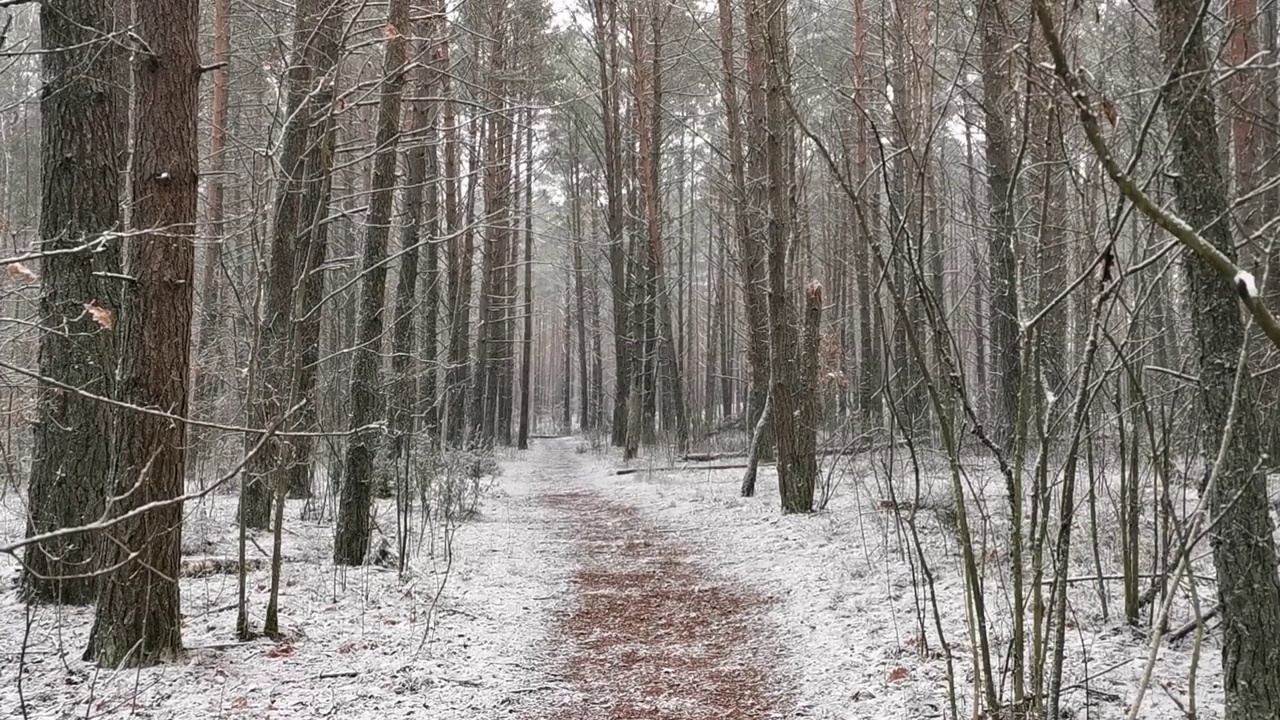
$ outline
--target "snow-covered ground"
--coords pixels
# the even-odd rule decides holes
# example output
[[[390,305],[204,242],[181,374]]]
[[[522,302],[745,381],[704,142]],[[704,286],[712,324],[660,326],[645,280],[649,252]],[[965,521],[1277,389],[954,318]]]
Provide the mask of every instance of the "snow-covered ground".
[[[547,494],[592,490],[612,502],[633,507],[656,531],[676,536],[693,551],[692,562],[758,596],[772,598],[758,631],[782,655],[772,678],[789,700],[773,716],[817,718],[942,718],[948,704],[946,674],[932,615],[923,615],[930,652],[921,653],[919,608],[932,601],[912,574],[913,563],[881,492],[868,477],[846,477],[826,511],[810,516],[781,516],[772,468],[762,469],[756,498],[738,498],[739,470],[691,470],[614,475],[615,453],[591,449],[580,439],[539,440],[528,454],[511,454],[481,503],[479,516],[460,526],[449,567],[440,544],[415,556],[408,580],[377,566],[336,571],[330,560],[330,524],[299,519],[301,507],[288,508],[281,621],[289,642],[234,644],[235,575],[183,579],[184,640],[192,651],[186,664],[129,672],[100,671],[78,660],[91,622],[90,610],[35,607],[28,612],[7,583],[0,592],[0,717],[19,717],[18,669],[29,717],[282,718],[540,718],[578,697],[562,669],[572,653],[556,628],[575,606],[572,515],[542,500]],[[1081,718],[1119,718],[1131,700],[1146,654],[1146,638],[1114,621],[1102,622],[1089,583],[1073,585],[1064,706]],[[963,718],[973,706],[965,607],[955,542],[942,515],[921,513],[922,538],[957,679]],[[184,546],[201,554],[232,554],[234,498],[215,494],[207,504],[189,506]],[[1171,695],[1186,703],[1190,644],[1162,648],[1141,718],[1182,717]],[[1221,685],[1217,646],[1211,636],[1200,657],[1196,692],[1200,719],[1221,718]],[[21,498],[11,492],[3,500],[4,537],[21,532]],[[266,603],[266,570],[251,574],[251,607],[258,623]],[[1008,608],[995,602],[993,644],[1004,658]],[[992,597],[1003,597],[1002,557],[985,558]],[[0,575],[16,578],[16,563],[0,558]],[[449,579],[433,616],[431,609],[446,568]],[[378,526],[395,527],[390,509],[383,509]]]
[[[0,596],[0,717],[20,717],[18,668],[25,663],[22,686],[29,718],[143,717],[162,718],[411,718],[469,719],[505,716],[524,695],[554,691],[559,681],[545,660],[552,614],[569,602],[567,586],[572,566],[562,555],[568,543],[555,537],[556,514],[536,499],[542,483],[530,462],[510,461],[481,503],[479,516],[461,525],[453,541],[451,568],[441,544],[413,559],[410,576],[402,582],[393,568],[335,569],[331,561],[331,524],[299,520],[300,506],[288,508],[280,622],[288,642],[234,643],[236,582],[234,574],[182,580],[183,638],[191,653],[187,663],[137,671],[100,671],[79,660],[93,616],[89,609],[32,608],[25,660],[21,659],[27,626],[25,606],[17,601],[9,579],[17,576],[16,562],[6,558],[1,572],[6,581]],[[184,545],[212,555],[232,555],[234,498],[220,494],[204,505],[188,506]],[[250,574],[251,611],[258,626],[267,600],[267,571]],[[21,532],[21,499],[11,493],[4,499],[5,537]],[[378,518],[380,527],[395,527],[389,507]],[[432,618],[433,601],[447,571],[448,580]],[[271,537],[263,535],[257,543],[269,552]]]
[[[771,624],[788,653],[778,672],[791,676],[799,702],[793,716],[820,718],[928,718],[949,716],[945,663],[938,647],[934,615],[923,615],[930,652],[921,653],[919,607],[929,608],[931,600],[922,584],[913,583],[912,562],[881,488],[867,474],[844,478],[825,511],[811,516],[783,516],[779,511],[776,472],[762,467],[755,498],[739,498],[742,470],[642,471],[623,476],[596,475],[593,485],[614,500],[640,507],[649,519],[697,545],[707,564],[781,600],[770,609]],[[1092,583],[1072,584],[1062,708],[1080,718],[1125,718],[1148,655],[1147,636],[1114,620],[1120,605],[1112,598],[1112,620],[1103,623]],[[974,704],[970,652],[959,550],[945,515],[923,505],[917,521],[934,581],[936,600],[954,663],[961,717],[969,717]],[[1192,654],[1189,642],[1161,648],[1139,718],[1184,718]],[[1222,692],[1218,645],[1211,635],[1200,652],[1196,687],[1196,711],[1202,720],[1222,717]],[[996,657],[1007,659],[1009,608],[1006,601],[991,608],[992,598],[1005,597],[1005,557],[988,557],[988,614],[994,617],[992,643]],[[923,498],[945,498],[945,488],[936,485],[922,489]],[[1008,697],[1010,678],[995,678]],[[1213,604],[1211,589],[1202,588],[1203,602]]]

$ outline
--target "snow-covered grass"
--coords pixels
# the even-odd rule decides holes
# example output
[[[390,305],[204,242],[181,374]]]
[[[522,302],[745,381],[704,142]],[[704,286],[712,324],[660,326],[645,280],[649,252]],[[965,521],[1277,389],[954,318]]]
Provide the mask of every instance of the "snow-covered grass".
[[[187,663],[137,671],[101,671],[79,660],[92,622],[92,609],[40,607],[27,608],[17,600],[10,580],[17,577],[17,563],[7,558],[0,569],[5,580],[0,605],[0,715],[20,717],[18,670],[23,665],[22,688],[29,718],[111,717],[202,718],[424,717],[465,719],[496,716],[527,694],[547,691],[554,683],[541,656],[551,615],[568,602],[567,583],[572,564],[561,557],[565,545],[551,527],[559,519],[537,500],[534,468],[528,463],[511,461],[480,503],[478,515],[460,526],[452,543],[451,567],[441,541],[413,557],[408,578],[401,580],[394,569],[371,567],[336,569],[331,562],[331,523],[300,520],[301,502],[291,501],[286,511],[281,625],[287,641],[234,643],[236,576],[224,574],[182,579],[183,640],[190,651]],[[184,548],[202,555],[224,556],[233,554],[235,499],[228,495],[212,495],[206,502],[186,507]],[[260,625],[267,598],[268,573],[264,568],[249,574],[250,606],[255,626]],[[3,500],[4,537],[22,533],[21,498],[12,492]],[[394,529],[393,511],[380,507],[379,525]],[[263,534],[249,553],[269,552],[270,536]],[[448,581],[436,605],[436,595],[447,574]]]
[[[739,498],[740,470],[643,471],[618,477],[616,452],[577,438],[537,440],[532,451],[504,458],[502,475],[487,489],[476,516],[459,526],[447,587],[430,622],[436,591],[446,571],[442,545],[414,556],[408,580],[378,567],[336,570],[330,561],[330,524],[299,519],[301,506],[288,507],[282,623],[289,642],[234,644],[234,575],[183,579],[184,640],[193,651],[185,664],[132,672],[98,671],[78,659],[92,619],[89,609],[32,608],[30,621],[8,585],[0,596],[0,710],[16,709],[19,659],[28,627],[23,688],[31,718],[124,716],[188,718],[249,717],[417,717],[444,718],[536,717],[586,701],[559,674],[572,653],[555,627],[574,608],[572,516],[539,499],[548,494],[589,490],[638,510],[648,525],[691,548],[691,561],[759,596],[773,597],[760,630],[765,645],[782,648],[773,678],[791,700],[779,716],[815,718],[926,718],[943,716],[948,704],[946,674],[926,585],[887,499],[886,467],[863,460],[842,464],[833,498],[823,512],[808,516],[781,516],[773,468],[762,468],[755,499]],[[1118,622],[1118,583],[1110,582],[1111,619],[1103,622],[1093,582],[1071,584],[1064,705],[1079,718],[1120,718],[1131,700],[1148,650],[1145,634]],[[965,599],[944,462],[926,459],[919,487],[918,525],[946,640],[950,642],[963,718],[974,707]],[[988,516],[971,518],[979,532],[995,656],[1006,657],[1010,611],[1000,479],[972,463],[968,485]],[[188,507],[184,548],[193,555],[229,556],[234,540],[234,497],[216,494],[205,504]],[[1177,718],[1187,695],[1191,644],[1163,644],[1141,718]],[[1196,692],[1200,719],[1221,718],[1221,675],[1215,636],[1211,632],[1199,661]],[[1115,522],[1106,499],[1100,523],[1106,574],[1116,565]],[[20,496],[4,497],[0,531],[7,537],[22,532]],[[266,570],[255,570],[250,583],[256,623],[266,603]],[[1093,574],[1092,557],[1083,551],[1073,558],[1072,577]],[[897,470],[898,501],[916,498],[915,483]],[[652,468],[672,464],[672,454],[658,451],[635,465]],[[378,524],[389,533],[395,524],[389,508],[382,508]],[[16,577],[13,560],[2,560],[0,574]],[[1195,569],[1211,574],[1211,563],[1201,556]],[[996,678],[1007,693],[1008,675]]]
[[[639,507],[650,520],[696,545],[709,565],[781,600],[770,611],[771,624],[789,653],[779,672],[792,675],[801,701],[795,716],[822,718],[942,717],[948,704],[945,668],[928,595],[917,562],[887,504],[887,485],[867,463],[852,463],[825,511],[811,516],[784,516],[779,513],[776,475],[772,467],[761,468],[756,498],[738,498],[741,470],[690,470],[597,476],[594,485],[607,496]],[[1081,718],[1123,718],[1141,677],[1148,649],[1147,635],[1120,622],[1119,583],[1109,583],[1111,619],[1103,622],[1094,583],[1071,583],[1063,705]],[[975,706],[964,588],[944,467],[928,467],[922,481],[917,521],[943,628],[952,649],[962,718]],[[1007,663],[1010,617],[1007,558],[999,549],[1005,524],[993,518],[985,522],[970,521],[985,529],[983,562],[994,655]],[[1162,645],[1140,718],[1176,718],[1185,715],[1170,696],[1185,704],[1191,661],[1191,642]],[[1221,717],[1222,688],[1218,646],[1212,635],[1203,648],[1197,673],[1197,710],[1201,719]],[[1003,494],[1002,483],[993,477],[976,476],[970,488],[990,500]],[[1071,577],[1094,575],[1088,553],[1073,558]],[[1211,587],[1201,587],[1204,609],[1213,604]],[[900,480],[896,481],[899,502],[912,496]],[[930,651],[921,653],[921,623]],[[1009,696],[1009,677],[995,679]],[[1086,545],[1082,523],[1076,542]],[[1105,546],[1118,555],[1118,540]]]

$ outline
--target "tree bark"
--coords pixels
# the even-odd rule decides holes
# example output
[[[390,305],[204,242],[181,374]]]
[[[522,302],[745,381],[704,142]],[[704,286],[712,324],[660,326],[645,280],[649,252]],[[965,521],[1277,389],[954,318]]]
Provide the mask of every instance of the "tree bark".
[[[629,420],[627,403],[631,397],[631,387],[634,340],[631,336],[630,301],[627,284],[627,262],[624,244],[624,210],[622,194],[622,149],[619,125],[620,118],[619,56],[616,0],[592,0],[591,6],[597,63],[603,137],[603,161],[606,191],[607,257],[610,269],[610,286],[614,329],[615,381],[611,441],[614,446],[625,446]]]
[[[1227,720],[1258,720],[1280,716],[1280,587],[1265,476],[1258,463],[1261,441],[1253,383],[1246,368],[1238,396],[1233,397],[1244,329],[1236,296],[1209,265],[1188,252],[1185,262],[1193,329],[1200,357],[1201,429],[1209,457],[1216,455],[1235,403],[1235,420],[1209,499],[1209,516],[1217,519],[1210,536],[1214,557],[1223,622],[1222,664]],[[1155,3],[1163,58],[1172,78],[1163,88],[1166,114],[1171,128],[1175,194],[1181,216],[1220,252],[1233,261],[1236,255],[1231,233],[1227,186],[1219,145],[1213,95],[1207,86],[1213,66],[1199,17],[1200,0],[1159,0]]]
[[[113,84],[116,68],[101,59],[115,20],[109,0],[60,0],[41,4],[41,163],[40,233],[42,251],[66,251],[100,242],[100,248],[47,256],[41,263],[38,366],[41,376],[93,394],[113,397],[118,348],[111,321],[120,308],[119,280],[94,274],[120,272],[120,243],[108,233],[121,231],[120,143],[117,124],[119,95],[101,90]],[[83,524],[99,517],[108,488],[114,411],[108,405],[42,382],[37,389],[38,420],[33,424],[34,445],[28,491],[27,536]],[[32,601],[83,604],[93,601],[97,587],[92,573],[101,566],[96,536],[83,534],[28,547],[23,556],[22,595]]]
[[[421,396],[425,427],[433,430],[436,368],[437,310],[439,294],[437,286],[438,182],[438,102],[430,99],[438,90],[438,18],[442,11],[435,0],[420,3],[425,17],[419,23],[423,39],[420,64],[415,75],[415,92],[423,96],[413,100],[411,108],[411,133],[417,145],[406,151],[406,184],[404,192],[404,222],[401,232],[401,253],[398,270],[392,333],[392,374],[394,387],[388,407],[388,425],[391,435],[390,457],[400,482],[408,482],[404,467],[413,430],[416,401]],[[425,241],[427,245],[426,259],[427,295],[424,299],[424,323],[422,345],[422,368],[415,368],[414,357],[417,294],[419,282],[419,245]]]
[[[475,173],[471,174],[468,181],[467,225],[464,229],[458,195],[461,182],[460,141],[457,136],[454,108],[452,100],[450,74],[446,72],[442,79],[444,125],[446,129],[445,165],[446,203],[445,213],[448,235],[450,239],[447,257],[449,280],[447,304],[450,331],[446,375],[446,441],[455,448],[464,444],[467,422],[467,393],[469,378],[469,359],[474,236],[473,225],[469,222],[474,195]],[[480,138],[472,139],[472,157]],[[479,127],[473,120],[472,128]]]
[[[249,403],[249,426],[265,428],[283,413],[285,401],[291,392],[291,378],[287,371],[294,366],[292,343],[296,288],[305,283],[305,267],[311,249],[301,241],[309,183],[328,182],[327,178],[308,177],[308,163],[324,140],[312,130],[331,109],[321,103],[319,95],[331,97],[332,87],[324,88],[325,93],[312,93],[319,78],[328,77],[337,61],[336,40],[341,31],[345,0],[300,0],[296,9],[294,36],[295,49],[287,77],[287,122],[282,134],[280,169],[272,221],[270,269],[264,285]],[[269,525],[272,492],[278,475],[289,468],[283,461],[292,453],[273,438],[246,465],[241,494],[241,520],[250,528],[264,528]],[[246,449],[257,445],[257,437],[245,437]]]
[[[722,69],[722,98],[724,105],[734,212],[734,234],[737,242],[739,271],[746,315],[748,340],[749,399],[744,428],[762,427],[762,434],[755,449],[765,461],[773,459],[773,442],[767,420],[761,427],[760,422],[768,398],[770,378],[769,324],[763,249],[759,230],[758,209],[749,205],[760,200],[759,193],[749,194],[746,178],[746,160],[743,153],[742,120],[735,78],[739,74],[734,59],[733,11],[729,0],[719,0],[719,22]],[[763,175],[763,163],[759,158],[761,133],[752,132],[753,179]],[[758,100],[763,78],[752,64],[748,92]],[[726,387],[724,394],[727,407],[732,405],[730,388]]]
[[[789,418],[787,423],[774,422],[781,506],[784,512],[812,512],[817,471],[814,450],[816,442],[815,394],[808,391],[806,360],[796,322],[796,314],[788,284],[788,257],[793,233],[792,224],[796,209],[792,173],[789,166],[791,134],[785,102],[789,83],[785,21],[787,13],[786,0],[751,0],[748,12],[748,63],[756,68],[753,74],[763,79],[764,97],[754,110],[764,114],[754,122],[764,130],[764,157],[769,190],[766,223],[771,361],[771,398],[773,418]],[[810,313],[821,310],[821,286],[813,285],[808,293]]]
[[[992,435],[996,442],[1008,446],[1015,434],[1018,411],[1018,396],[1021,372],[1020,332],[1018,321],[1018,300],[1015,282],[1016,260],[1013,247],[1015,220],[1011,205],[1011,190],[1014,168],[1008,117],[1011,111],[1010,66],[997,15],[996,0],[981,0],[978,8],[981,39],[981,61],[984,93],[983,102],[986,124],[986,155],[992,224],[988,238],[990,269],[990,311],[991,345],[993,354],[994,396],[992,408]]]
[[[368,554],[374,467],[380,432],[374,426],[383,418],[385,397],[380,378],[381,353],[384,325],[387,247],[392,213],[403,88],[405,81],[409,19],[409,0],[392,0],[389,4],[383,72],[379,102],[370,206],[363,251],[360,305],[351,381],[352,414],[334,546],[334,563],[341,565],[360,565]]]
[[[671,305],[665,269],[665,255],[660,188],[662,140],[661,30],[666,18],[659,18],[652,3],[645,12],[637,11],[638,2],[633,8],[632,42],[635,53],[635,94],[640,182],[643,190],[646,227],[648,235],[647,252],[648,279],[652,287],[650,302],[652,306],[659,378],[662,388],[664,424],[674,430],[677,450],[686,451],[689,440],[687,413],[672,320]]]
[[[532,400],[532,374],[531,369],[533,338],[533,276],[532,272],[533,250],[532,206],[533,154],[533,111],[528,109],[525,120],[526,136],[526,155],[524,193],[525,197],[523,282],[524,286],[524,308],[521,367],[521,396],[518,438],[518,449],[528,449],[529,443]]]
[[[194,274],[194,241],[198,194],[197,116],[200,67],[198,52],[198,3],[186,0],[156,0],[138,14],[134,29],[150,52],[136,54],[134,116],[138,127],[131,174],[134,224],[139,230],[130,243],[130,265],[136,281],[124,298],[122,310],[121,398],[131,404],[185,417],[188,403]],[[141,666],[177,659],[182,653],[179,587],[182,503],[174,503],[116,525],[103,551],[104,565],[115,569],[103,576],[89,651],[102,667]],[[129,412],[119,417],[114,501],[107,511],[115,515],[152,502],[170,500],[183,494],[187,425],[157,415]]]
[[[222,322],[221,307],[222,303],[220,275],[225,227],[225,176],[228,168],[226,147],[228,111],[230,48],[229,0],[214,0],[214,51],[213,92],[210,123],[209,174],[206,199],[206,222],[207,234],[202,271],[200,302],[202,315],[197,340],[194,377],[194,403],[197,413],[212,417],[220,385],[218,344]],[[208,433],[193,428],[193,457],[206,454],[211,448],[206,447]]]

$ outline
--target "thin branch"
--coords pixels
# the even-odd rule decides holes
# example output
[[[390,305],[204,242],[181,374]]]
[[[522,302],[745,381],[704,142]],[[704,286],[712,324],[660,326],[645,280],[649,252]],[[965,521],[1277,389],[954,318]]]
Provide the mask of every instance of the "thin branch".
[[[282,423],[306,403],[299,403],[290,409],[268,427],[253,447],[240,461],[235,467],[202,490],[144,504],[120,515],[109,519],[105,518],[85,525],[59,529],[26,537],[5,545],[0,545],[0,553],[16,556],[17,551],[24,547],[72,535],[107,530],[125,521],[165,507],[203,498],[240,473],[250,459],[256,455],[276,433]]]
[[[1198,255],[1235,289],[1242,302],[1274,346],[1280,349],[1280,324],[1259,297],[1252,275],[1242,269],[1177,215],[1162,208],[1138,186],[1128,174],[1121,169],[1110,150],[1086,92],[1073,73],[1044,0],[1033,0],[1033,7],[1054,62],[1055,72],[1077,108],[1081,125],[1098,158],[1119,190],[1148,218]]]

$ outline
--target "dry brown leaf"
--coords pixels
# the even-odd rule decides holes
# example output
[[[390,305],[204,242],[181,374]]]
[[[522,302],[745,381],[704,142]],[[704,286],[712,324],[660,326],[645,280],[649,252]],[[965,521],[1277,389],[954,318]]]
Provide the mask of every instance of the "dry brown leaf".
[[[113,330],[115,319],[113,312],[109,309],[97,305],[95,301],[91,301],[83,304],[84,308],[98,325],[106,330]]]
[[[6,275],[12,280],[18,282],[33,283],[38,281],[38,277],[35,272],[22,263],[18,262],[14,262],[6,266]]]
[[[891,682],[903,681],[909,677],[909,672],[907,668],[901,666],[897,666],[890,671],[888,675],[888,680]]]
[[[285,643],[272,647],[266,650],[265,655],[270,658],[277,658],[286,657],[292,655],[294,650],[293,645],[286,643]]]
[[[1116,126],[1118,119],[1118,112],[1115,106],[1111,101],[1104,97],[1101,100],[1101,106],[1104,114],[1107,120],[1112,127]]]

